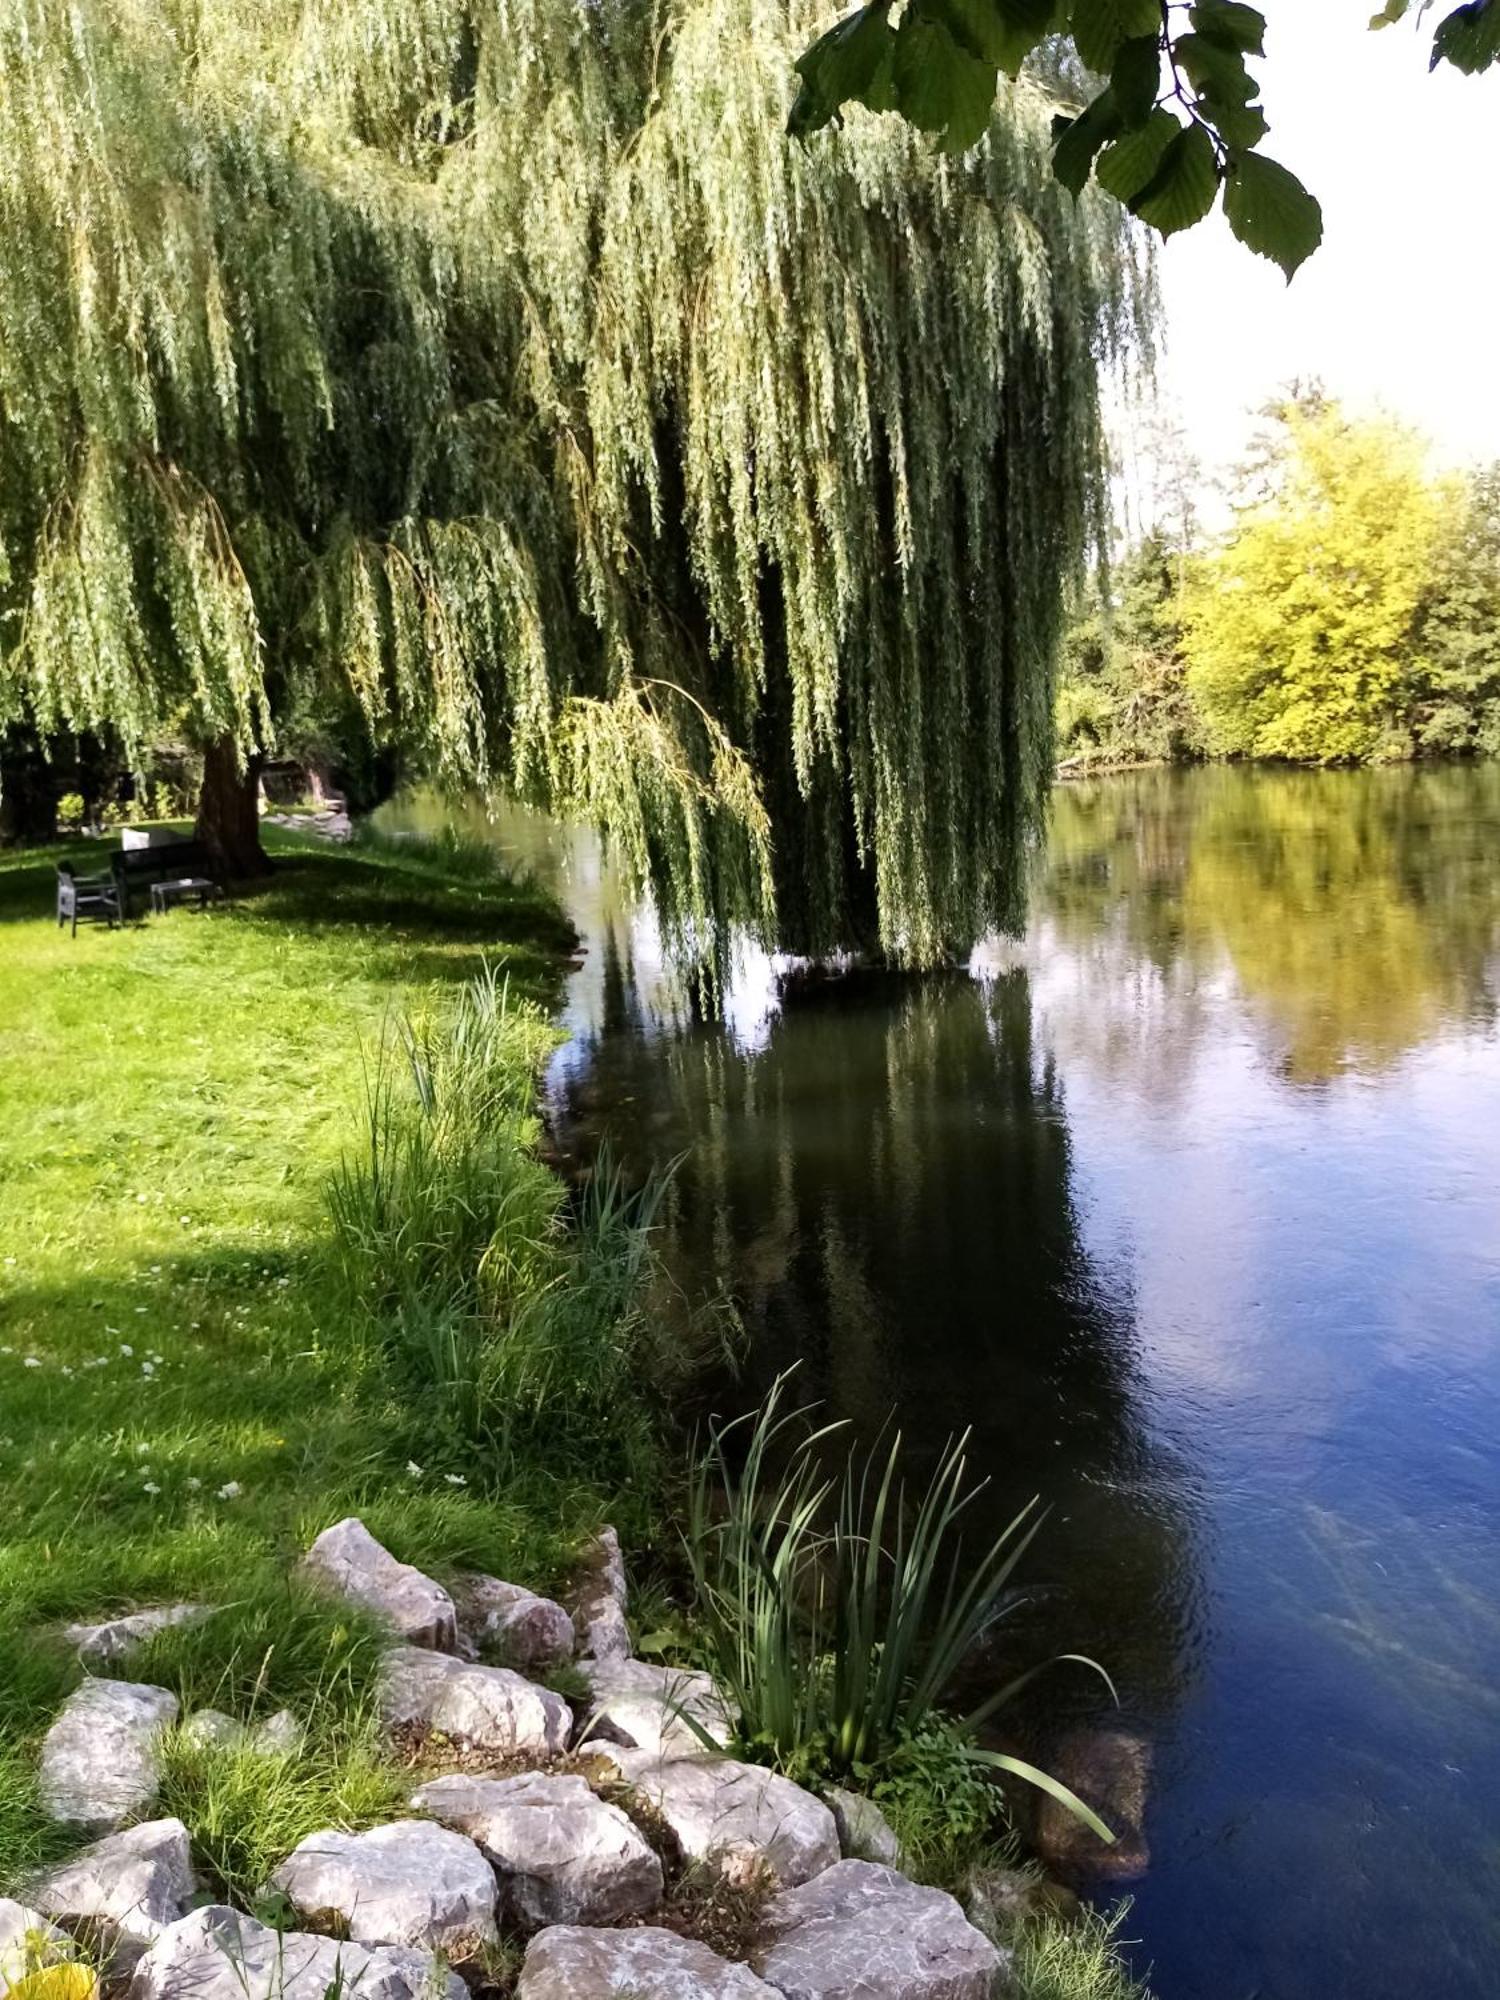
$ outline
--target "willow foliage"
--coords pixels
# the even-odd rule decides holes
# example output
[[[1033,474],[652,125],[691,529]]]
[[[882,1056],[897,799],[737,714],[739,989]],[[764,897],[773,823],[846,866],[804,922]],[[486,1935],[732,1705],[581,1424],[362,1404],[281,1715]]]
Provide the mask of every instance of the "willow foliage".
[[[1019,853],[1043,808],[1061,586],[1097,524],[1101,495],[1099,374],[1150,328],[1150,283],[1119,210],[1092,192],[1075,206],[1050,173],[1050,106],[1039,82],[1007,88],[984,141],[956,160],[895,122],[863,114],[805,147],[784,137],[793,56],[820,19],[791,0],[9,0],[0,33],[0,716],[29,711],[45,729],[111,724],[135,747],[169,723],[249,749],[273,744],[277,715],[309,690],[346,684],[376,733],[415,739],[438,770],[600,821],[683,945],[702,949],[736,921],[808,949],[871,936],[913,963],[1019,915]]]

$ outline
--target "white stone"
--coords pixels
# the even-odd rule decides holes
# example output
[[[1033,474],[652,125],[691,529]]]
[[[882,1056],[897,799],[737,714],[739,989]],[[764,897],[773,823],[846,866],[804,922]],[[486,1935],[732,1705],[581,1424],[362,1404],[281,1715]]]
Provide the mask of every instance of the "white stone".
[[[581,1655],[598,1660],[627,1658],[630,1653],[630,1637],[625,1615],[628,1594],[627,1583],[618,1536],[613,1526],[604,1527],[584,1557],[573,1594],[575,1630]]]
[[[8,1898],[0,1897],[0,1996],[32,1972],[71,1956],[72,1944],[66,1933],[56,1928],[40,1911]]]
[[[823,1802],[788,1779],[761,1766],[705,1755],[661,1761],[641,1751],[619,1750],[609,1754],[639,1794],[664,1817],[687,1860],[709,1863],[734,1882],[750,1883],[768,1876],[779,1886],[787,1887],[806,1882],[840,1861],[839,1841],[833,1813]]]
[[[516,2000],[777,2000],[776,1993],[747,1967],[727,1961],[702,1944],[661,1929],[598,1930],[559,1926],[538,1933],[528,1948],[516,1991]]]
[[[485,1667],[412,1646],[389,1651],[383,1663],[380,1700],[383,1719],[391,1727],[416,1726],[440,1732],[456,1743],[487,1750],[555,1755],[566,1749],[573,1717],[564,1698],[531,1682],[509,1669]]]
[[[903,1858],[899,1840],[878,1805],[867,1796],[831,1786],[825,1796],[836,1823],[843,1857],[858,1859],[900,1869]]]
[[[178,1714],[177,1698],[165,1689],[120,1681],[88,1679],[71,1695],[45,1738],[41,1753],[41,1792],[44,1808],[52,1818],[100,1830],[112,1829],[150,1805],[157,1792],[159,1776],[159,1739]]]
[[[324,1531],[314,1541],[301,1566],[307,1574],[369,1610],[401,1638],[414,1645],[450,1650],[456,1645],[456,1614],[449,1592],[414,1567],[397,1561],[355,1517],[349,1517]]]
[[[188,1831],[179,1819],[169,1818],[139,1824],[106,1837],[30,1884],[27,1891],[39,1911],[96,1945],[115,1971],[127,1969],[165,1928],[181,1918],[196,1892]]]
[[[649,1751],[656,1755],[691,1754],[705,1750],[705,1743],[684,1717],[690,1716],[716,1745],[728,1744],[732,1733],[731,1722],[709,1674],[650,1664],[632,1659],[584,1660],[579,1664],[592,1696],[584,1730],[585,1737]]]
[[[663,1895],[662,1863],[624,1812],[596,1796],[580,1776],[536,1773],[505,1779],[452,1775],[432,1780],[413,1793],[411,1805],[466,1834],[478,1844],[498,1874],[501,1915],[530,1929],[555,1924],[606,1925],[656,1909]]]
[[[461,1640],[488,1660],[528,1673],[572,1659],[575,1635],[572,1617],[560,1604],[502,1580],[481,1574],[463,1578],[455,1593],[460,1612]]]
[[[182,1725],[181,1736],[197,1747],[221,1749],[230,1752],[245,1751],[269,1757],[295,1754],[303,1745],[304,1733],[301,1725],[290,1710],[280,1710],[256,1724],[245,1724],[218,1710],[205,1709],[194,1712]]]
[[[420,1820],[405,1820],[356,1834],[327,1830],[308,1836],[273,1873],[270,1886],[282,1891],[301,1918],[323,1928],[334,1924],[355,1943],[423,1946],[463,1959],[497,1938],[495,1874],[473,1841],[458,1832]]]
[[[126,2000],[327,2000],[332,1993],[344,2000],[466,2000],[466,1989],[458,1976],[445,1971],[432,1953],[404,1947],[372,1947],[301,1933],[282,1933],[230,1909],[220,1906],[199,1909],[163,1932],[137,1964]]]
[[[196,1622],[211,1615],[213,1607],[191,1604],[145,1609],[96,1624],[76,1623],[64,1627],[63,1636],[76,1650],[81,1661],[91,1668],[117,1662],[161,1631]]]
[[[915,1884],[891,1869],[847,1859],[802,1886],[781,1891],[768,1905],[763,1920],[763,1941],[751,1959],[758,1972],[788,2000],[991,2000],[1009,1968],[1009,1959],[968,1922],[955,1899],[940,1890]]]

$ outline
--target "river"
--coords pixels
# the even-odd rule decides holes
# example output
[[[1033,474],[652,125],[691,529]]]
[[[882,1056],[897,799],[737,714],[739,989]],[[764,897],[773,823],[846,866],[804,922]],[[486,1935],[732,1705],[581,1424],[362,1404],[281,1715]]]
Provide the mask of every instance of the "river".
[[[745,964],[720,1027],[694,1022],[677,1003],[647,916],[623,908],[590,840],[506,815],[491,835],[556,881],[586,942],[548,1092],[563,1132],[642,1164],[681,1158],[670,1226],[674,1261],[690,1286],[732,1285],[751,1337],[745,1399],[794,1359],[805,1390],[871,1432],[893,1411],[919,1451],[968,1425],[999,1515],[1039,1492],[1053,1510],[1032,1561],[1031,1643],[1092,1653],[1116,1676],[1126,1723],[1153,1744],[1150,1856],[1128,1928],[1163,2000],[1489,2000],[1500,1981],[1500,767],[1434,767],[1370,772],[1154,771],[1059,787],[1026,939],[982,946],[968,971],[924,982],[871,976],[779,986],[765,960]],[[1059,1726],[1099,1713],[1099,1690],[1059,1669],[1049,1695]],[[391,825],[430,826],[438,808],[419,800],[385,810]]]

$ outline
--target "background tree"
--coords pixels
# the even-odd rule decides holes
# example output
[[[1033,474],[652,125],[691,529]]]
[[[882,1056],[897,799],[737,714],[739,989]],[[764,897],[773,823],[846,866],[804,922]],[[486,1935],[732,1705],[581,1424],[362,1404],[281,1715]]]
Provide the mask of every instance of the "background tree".
[[[1420,440],[1390,421],[1352,422],[1334,402],[1290,402],[1277,411],[1271,459],[1275,491],[1243,508],[1231,533],[1190,575],[1182,606],[1190,692],[1205,721],[1210,747],[1217,753],[1327,763],[1411,755],[1410,711],[1414,690],[1429,670],[1417,650],[1418,615],[1454,504],[1452,489],[1432,482]]]
[[[1448,533],[1440,539],[1414,634],[1414,653],[1426,668],[1417,688],[1413,724],[1417,742],[1424,750],[1500,755],[1500,465],[1492,465],[1470,476]]]
[[[349,0],[13,0],[0,30],[0,704],[45,730],[111,723],[134,750],[171,720],[194,731],[207,757],[202,828],[234,865],[256,861],[251,780],[284,715],[322,709],[342,684],[376,739],[403,736],[439,771],[596,820],[683,948],[702,951],[738,920],[803,949],[867,939],[916,964],[1021,911],[1021,852],[1039,820],[1050,770],[1052,673],[1064,581],[1104,516],[1097,376],[1150,325],[1151,285],[1121,211],[1102,196],[1075,206],[1050,174],[1051,97],[1037,82],[1007,86],[977,146],[956,162],[895,123],[859,116],[815,152],[786,141],[792,55],[814,18],[797,1]]]
[[[1182,584],[1191,557],[1167,533],[1148,533],[1119,562],[1094,579],[1085,611],[1070,629],[1064,644],[1058,696],[1058,750],[1065,765],[1106,766],[1187,761],[1204,754],[1203,724],[1187,689],[1187,669],[1182,640]]]

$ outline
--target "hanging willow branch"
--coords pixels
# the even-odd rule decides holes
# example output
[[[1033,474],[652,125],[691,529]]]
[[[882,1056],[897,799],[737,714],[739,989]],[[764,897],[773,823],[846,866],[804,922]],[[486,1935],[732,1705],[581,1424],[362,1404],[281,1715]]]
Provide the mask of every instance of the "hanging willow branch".
[[[1150,336],[1151,282],[1118,209],[1093,192],[1076,205],[1051,176],[1048,98],[1039,82],[1006,89],[987,138],[961,160],[866,112],[805,147],[784,137],[792,59],[820,19],[793,0],[30,0],[10,0],[0,23],[0,710],[53,728],[111,725],[135,748],[172,723],[250,750],[269,746],[289,702],[347,686],[376,734],[417,742],[437,770],[603,824],[689,954],[742,925],[801,949],[869,941],[917,964],[1021,914],[1022,853],[1043,812],[1060,593],[1102,515],[1099,373]]]

